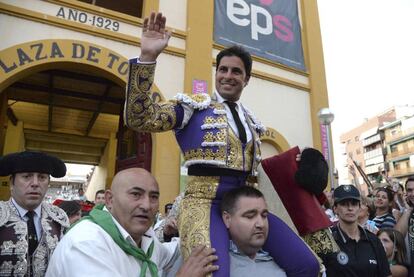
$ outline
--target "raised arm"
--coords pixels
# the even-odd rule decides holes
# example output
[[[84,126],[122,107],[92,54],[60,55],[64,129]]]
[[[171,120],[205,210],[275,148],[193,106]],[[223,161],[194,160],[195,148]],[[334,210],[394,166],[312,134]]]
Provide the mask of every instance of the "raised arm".
[[[144,19],[142,35],[141,40],[141,50],[140,61],[145,62],[154,62],[162,51],[166,48],[171,35],[170,31],[166,30],[166,17],[161,14],[163,13],[156,13],[152,12],[149,18],[148,17]]]
[[[394,228],[395,229],[399,231],[405,237],[408,231],[410,218],[413,211],[413,207],[410,206],[404,198],[403,199],[404,210],[397,222],[397,223]]]
[[[179,124],[182,117],[182,108],[178,105],[172,102],[166,102],[156,103],[153,99],[151,89],[154,80],[155,64],[157,58],[167,46],[171,33],[165,29],[166,23],[166,18],[160,13],[151,13],[150,17],[144,19],[141,41],[141,54],[139,60],[134,59],[130,60],[129,76],[126,93],[124,113],[124,121],[127,126],[137,131],[152,132],[160,132],[173,129],[177,123]]]

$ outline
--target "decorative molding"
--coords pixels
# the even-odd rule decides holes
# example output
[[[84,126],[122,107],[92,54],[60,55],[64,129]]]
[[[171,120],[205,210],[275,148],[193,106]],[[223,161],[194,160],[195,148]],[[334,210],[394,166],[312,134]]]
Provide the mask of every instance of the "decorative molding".
[[[253,55],[252,56],[253,61],[259,62],[265,64],[284,70],[300,75],[307,77],[309,77],[309,73],[292,68],[282,64],[269,60]],[[213,47],[214,49],[219,50],[223,50],[225,47],[219,44],[215,43],[214,42]]]
[[[281,77],[274,75],[261,71],[256,70],[252,70],[251,75],[253,77],[271,82],[276,83],[290,87],[301,90],[309,92],[311,90],[309,85],[297,82]],[[215,59],[212,59],[213,66],[216,66],[216,63]]]
[[[268,81],[276,83],[294,88],[305,91],[310,92],[310,86],[305,84],[293,81],[274,75],[260,71],[254,70],[252,70],[251,76]]]
[[[140,47],[140,38],[128,35],[116,33],[107,30],[93,29],[88,26],[77,22],[69,21],[26,9],[2,3],[0,3],[0,13],[2,13],[32,21],[41,23],[83,33],[108,39],[135,46]],[[48,2],[63,4],[69,7],[74,7],[80,10],[87,12],[99,13],[117,20],[138,26],[142,26],[142,19],[137,18],[112,11],[102,9],[92,5],[72,0],[44,0]],[[309,92],[311,86],[296,82],[264,72],[253,70],[251,75],[257,78],[284,85]],[[268,60],[253,56],[253,60],[275,67],[302,75],[308,77],[308,73],[299,71]],[[164,53],[184,58],[186,57],[186,53],[185,49],[180,49],[176,47],[168,46]],[[172,34],[178,38],[186,39],[187,36],[185,32],[175,31]],[[213,44],[213,48],[218,50],[223,49],[222,45]],[[213,59],[211,64],[215,65],[215,60]]]
[[[2,13],[33,21],[74,31],[104,38],[135,46],[140,47],[140,38],[132,36],[123,34],[115,33],[108,30],[94,29],[89,26],[76,22],[70,21],[33,11],[10,5],[2,3],[0,3],[0,13]],[[165,53],[180,57],[185,58],[185,49],[181,49],[174,47],[168,46],[164,53]]]
[[[87,12],[99,14],[115,20],[119,21],[136,26],[142,27],[143,19],[119,12],[111,10],[79,1],[69,0],[43,0],[43,1],[52,3],[54,4],[77,9],[77,10]],[[188,34],[184,31],[174,29],[170,29],[172,30],[172,36],[178,38],[185,40]]]

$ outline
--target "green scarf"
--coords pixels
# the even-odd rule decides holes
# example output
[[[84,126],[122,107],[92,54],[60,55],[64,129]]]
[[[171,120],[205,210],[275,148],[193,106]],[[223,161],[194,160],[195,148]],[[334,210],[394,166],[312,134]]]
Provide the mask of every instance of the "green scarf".
[[[147,268],[149,268],[152,277],[158,277],[158,272],[157,265],[150,259],[152,255],[154,246],[154,242],[153,240],[146,254],[141,248],[136,247],[132,245],[124,239],[119,230],[115,224],[110,213],[103,210],[104,205],[97,205],[94,209],[90,211],[89,216],[82,217],[82,220],[89,220],[95,223],[105,230],[111,237],[114,241],[125,253],[134,257],[138,260],[142,262],[140,277],[144,277],[146,274]]]

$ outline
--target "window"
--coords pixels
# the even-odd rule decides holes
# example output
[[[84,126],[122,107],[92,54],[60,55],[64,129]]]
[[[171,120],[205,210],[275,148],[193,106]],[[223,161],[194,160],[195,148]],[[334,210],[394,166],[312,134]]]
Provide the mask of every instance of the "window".
[[[409,169],[410,165],[409,160],[405,161],[401,164],[403,164],[403,168],[407,169],[408,167]]]
[[[391,153],[397,152],[398,150],[398,149],[397,145],[391,145],[390,148]]]
[[[111,0],[78,0],[78,1],[86,3],[105,8],[111,10],[130,15],[136,17],[142,17],[143,1],[144,0],[115,0],[117,1]]]
[[[359,148],[357,150],[356,148],[356,153],[358,156],[361,152]]]

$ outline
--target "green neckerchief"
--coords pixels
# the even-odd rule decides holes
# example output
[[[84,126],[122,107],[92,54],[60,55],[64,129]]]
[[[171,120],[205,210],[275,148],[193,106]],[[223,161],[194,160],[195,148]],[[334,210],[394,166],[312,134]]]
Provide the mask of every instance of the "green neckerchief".
[[[142,262],[140,277],[144,277],[146,274],[147,268],[149,268],[152,277],[158,277],[158,269],[156,264],[150,259],[152,255],[154,246],[154,242],[153,240],[146,254],[141,248],[139,248],[134,246],[130,243],[125,240],[121,234],[119,230],[115,224],[110,213],[103,210],[104,205],[96,205],[94,209],[90,211],[89,215],[82,218],[82,220],[89,220],[95,223],[104,229],[111,237],[114,241],[125,253],[134,257]]]

